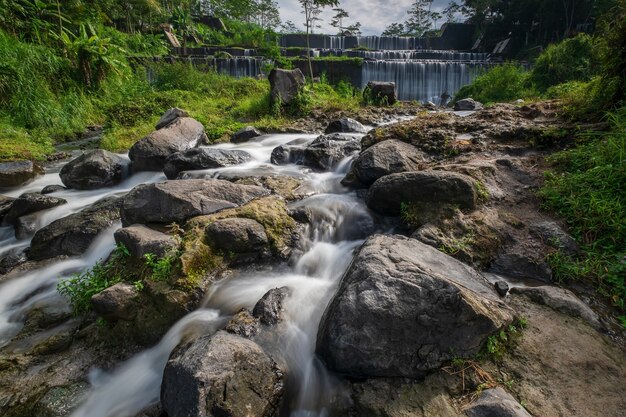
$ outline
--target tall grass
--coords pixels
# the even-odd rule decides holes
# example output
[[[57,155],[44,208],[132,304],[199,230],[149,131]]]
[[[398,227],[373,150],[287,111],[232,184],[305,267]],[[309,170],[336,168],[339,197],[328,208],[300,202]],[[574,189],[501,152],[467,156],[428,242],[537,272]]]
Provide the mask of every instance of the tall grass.
[[[530,86],[529,79],[529,73],[521,66],[511,63],[495,66],[479,76],[470,84],[461,88],[453,100],[457,101],[461,99],[470,97],[485,104],[489,104],[499,102],[504,102],[531,97],[537,95]]]

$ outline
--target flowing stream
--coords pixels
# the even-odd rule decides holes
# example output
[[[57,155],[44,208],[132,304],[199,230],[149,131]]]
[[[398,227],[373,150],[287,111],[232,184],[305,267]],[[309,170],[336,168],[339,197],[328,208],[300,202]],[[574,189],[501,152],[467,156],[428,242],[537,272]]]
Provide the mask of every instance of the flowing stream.
[[[243,307],[251,308],[269,289],[286,286],[292,291],[285,301],[285,322],[271,331],[269,339],[260,342],[277,361],[286,365],[288,378],[287,396],[282,414],[299,417],[326,416],[330,405],[339,394],[338,383],[316,358],[314,353],[318,326],[325,307],[336,290],[339,280],[350,264],[355,250],[368,235],[379,229],[375,220],[357,196],[339,184],[349,167],[353,156],[341,161],[333,172],[316,173],[304,167],[295,165],[275,166],[270,163],[271,152],[276,146],[296,140],[306,143],[311,142],[317,135],[265,135],[245,144],[218,144],[215,148],[244,150],[253,156],[252,161],[235,167],[189,172],[188,177],[220,177],[224,178],[275,175],[296,177],[303,180],[302,188],[308,197],[290,204],[292,208],[306,207],[311,213],[312,221],[305,232],[302,255],[290,266],[260,267],[214,284],[200,308],[177,322],[157,345],[133,357],[109,373],[94,368],[89,376],[93,388],[71,417],[129,417],[158,402],[163,369],[172,350],[188,334],[211,334],[220,329],[233,314]],[[72,273],[89,268],[108,255],[114,246],[113,233],[119,224],[102,233],[82,257],[49,263],[40,269],[14,276],[0,284],[0,343],[6,344],[21,328],[25,313],[35,304],[58,302],[59,298],[55,288],[58,280]],[[162,173],[138,173],[114,188],[86,192],[67,190],[52,194],[68,200],[68,204],[40,213],[38,227],[79,210],[105,197],[124,194],[137,184],[164,180]],[[17,196],[26,191],[39,191],[44,185],[59,184],[58,166],[29,185],[6,194]],[[3,230],[2,253],[19,251],[28,246],[28,240],[18,241]]]

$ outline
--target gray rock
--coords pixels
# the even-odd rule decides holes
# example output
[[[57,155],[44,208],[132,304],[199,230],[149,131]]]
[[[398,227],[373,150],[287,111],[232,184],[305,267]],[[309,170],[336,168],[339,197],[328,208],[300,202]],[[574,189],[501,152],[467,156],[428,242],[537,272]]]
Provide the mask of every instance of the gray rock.
[[[161,404],[169,417],[209,416],[252,417],[271,417],[277,412],[284,391],[283,374],[277,364],[255,343],[250,340],[221,331],[212,336],[201,336],[187,345],[177,348],[172,354],[165,368],[161,390]]]
[[[121,214],[123,226],[153,223],[169,224],[175,222],[183,222],[189,218],[217,212],[224,209],[238,207],[256,198],[270,194],[267,190],[257,186],[234,184],[225,180],[207,179],[193,179],[189,180],[181,180],[167,181],[159,183],[139,185],[129,192],[123,199]]]
[[[89,384],[85,382],[79,382],[65,386],[56,386],[49,389],[41,398],[33,408],[33,416],[42,417],[68,417],[81,403],[88,395],[90,388]]]
[[[351,175],[361,184],[369,186],[381,177],[392,174],[413,171],[419,171],[421,163],[428,161],[428,156],[417,148],[399,140],[392,139],[377,143],[363,151],[353,163],[351,171],[348,175],[347,180],[341,182],[347,185],[352,185],[349,179]]]
[[[112,186],[120,182],[129,175],[130,165],[129,161],[113,153],[100,149],[87,152],[63,166],[59,174],[63,183],[66,187],[81,190],[89,190]]]
[[[284,300],[290,293],[289,287],[282,287],[280,288],[275,288],[270,290],[258,301],[254,307],[253,312],[254,317],[258,318],[262,324],[271,326],[283,321]]]
[[[497,293],[502,297],[506,296],[509,290],[509,286],[507,282],[505,281],[498,281],[494,283],[494,287]]]
[[[368,81],[367,88],[365,94],[369,95],[369,99],[373,100],[376,104],[383,104],[392,105],[397,102],[396,86],[397,85],[393,82]]]
[[[482,103],[476,101],[471,98],[468,98],[457,101],[454,105],[454,110],[457,111],[472,111],[482,109],[483,107]]]
[[[160,258],[177,247],[177,241],[173,236],[151,229],[143,225],[138,224],[116,230],[114,237],[117,244],[123,244],[129,251],[132,256],[138,259],[142,259],[147,254],[153,254]]]
[[[105,319],[110,321],[123,320],[132,320],[138,308],[137,299],[138,293],[133,285],[126,283],[118,283],[91,297],[92,307],[96,313]]]
[[[210,224],[206,229],[206,240],[214,247],[225,251],[239,253],[249,253],[259,251],[268,244],[268,238],[262,225],[255,220],[244,218],[229,218],[218,220]]]
[[[292,146],[288,145],[281,145],[273,149],[270,159],[271,163],[275,165],[297,164],[301,165],[304,161],[304,147],[300,146]]]
[[[25,239],[31,236],[36,232],[38,215],[35,213],[26,215],[20,217],[16,220],[14,225],[15,231],[15,235],[17,239]]]
[[[244,151],[238,150],[225,150],[210,148],[194,148],[186,151],[175,153],[167,158],[163,170],[168,179],[176,179],[181,171],[195,170],[219,168],[235,165],[250,161],[252,159],[251,155]]]
[[[129,151],[129,157],[132,162],[132,169],[135,171],[161,171],[168,156],[178,152],[184,151],[195,147],[199,144],[206,142],[206,137],[203,125],[199,122],[192,118],[186,117],[179,117],[167,126],[151,133],[134,144]]]
[[[15,198],[0,195],[0,224],[3,224],[3,220],[5,215],[10,211],[12,205],[15,200]]]
[[[483,391],[479,398],[465,409],[465,414],[469,417],[532,417],[513,397],[501,388],[497,387]]]
[[[580,250],[575,240],[568,234],[555,222],[550,221],[546,221],[538,224],[530,225],[530,233],[540,238],[545,243],[555,248],[561,250],[565,255],[574,256],[578,254]]]
[[[270,89],[271,101],[274,103],[278,102],[284,105],[290,104],[302,90],[305,84],[305,79],[304,75],[299,69],[289,70],[274,68],[271,71],[268,77],[270,84]]]
[[[586,304],[582,301],[572,292],[563,288],[552,286],[540,286],[536,287],[515,287],[511,289],[511,293],[518,294],[526,296],[536,303],[542,304],[562,313],[574,317],[579,317],[585,320],[594,328],[599,329],[603,327],[600,322],[598,315]]]
[[[472,268],[437,250],[418,241],[400,236],[375,235],[365,242],[342,279],[337,292],[326,309],[320,324],[316,351],[331,370],[353,377],[420,377],[456,356],[464,358],[472,357],[480,350],[487,338],[509,324],[513,318],[511,310],[500,301],[488,281]]]
[[[550,267],[544,260],[521,253],[504,252],[499,255],[489,267],[489,272],[519,278],[529,278],[549,283],[552,281],[552,272]]]
[[[72,214],[57,220],[37,231],[32,240],[28,255],[30,260],[40,260],[47,259],[62,255],[77,256],[84,253],[103,230],[111,226],[120,219],[120,213],[121,199],[115,198],[109,198],[98,202],[80,212]]]
[[[361,148],[360,140],[352,136],[348,136],[336,133],[333,134],[323,135],[317,138],[309,145],[304,150],[304,155],[303,164],[310,167],[318,170],[327,171],[331,170],[337,166],[343,159],[359,151]]]
[[[247,338],[251,338],[258,334],[260,328],[259,323],[259,319],[253,316],[250,311],[244,308],[234,315],[230,321],[226,324],[225,330],[229,333]]]
[[[16,187],[22,185],[40,175],[44,173],[43,169],[35,163],[27,160],[22,161],[6,162],[0,163],[0,187]]]
[[[190,117],[186,111],[179,108],[170,108],[164,113],[157,123],[155,127],[158,130],[162,128],[166,127],[177,119],[183,117]]]
[[[4,225],[11,225],[15,223],[19,217],[55,207],[67,203],[67,201],[63,199],[54,197],[46,196],[39,193],[24,193],[12,202],[11,207],[4,217],[3,222]]]
[[[233,143],[243,143],[249,141],[249,140],[264,135],[259,130],[252,126],[248,126],[239,130],[232,135],[230,141]]]
[[[344,118],[332,121],[331,121],[325,130],[325,134],[336,133],[367,133],[367,129],[359,122],[353,119],[349,118]]]
[[[401,204],[406,203],[416,203],[421,206],[424,211],[431,210],[436,211],[444,205],[456,205],[463,209],[474,209],[477,201],[477,190],[473,179],[465,175],[452,172],[440,171],[423,171],[419,172],[407,172],[387,175],[377,180],[369,189],[366,199],[367,206],[377,212],[385,215],[396,216],[401,214]]]
[[[14,268],[19,265],[25,263],[27,259],[26,255],[22,252],[18,253],[10,254],[0,259],[0,275],[8,274]]]
[[[54,184],[56,185],[50,185],[46,186],[42,189],[40,193],[46,195],[46,194],[50,194],[55,192],[62,191],[68,189],[64,186]]]

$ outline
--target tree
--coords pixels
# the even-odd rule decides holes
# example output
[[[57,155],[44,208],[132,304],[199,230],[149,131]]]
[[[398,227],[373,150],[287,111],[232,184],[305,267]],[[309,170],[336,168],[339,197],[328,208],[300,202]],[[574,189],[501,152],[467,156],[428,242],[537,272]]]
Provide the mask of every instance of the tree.
[[[256,21],[262,28],[267,29],[275,29],[279,26],[281,22],[278,8],[278,4],[274,1],[270,0],[256,0]]]
[[[444,14],[446,18],[446,22],[451,23],[457,22],[457,16],[461,11],[462,7],[457,3],[454,1],[450,1],[450,2],[447,7],[443,9],[443,14]]]
[[[341,8],[336,8],[332,10],[336,12],[336,14],[332,19],[330,25],[336,28],[339,36],[357,36],[361,34],[360,27],[361,29],[361,22],[356,22],[351,25],[344,25],[344,19],[350,18],[348,12]]]
[[[433,0],[416,0],[412,5],[408,12],[409,18],[405,23],[406,32],[413,36],[421,36],[432,27],[433,13],[431,10]]]
[[[404,24],[398,23],[393,23],[386,27],[386,29],[382,32],[381,36],[406,36],[406,30]]]
[[[310,50],[310,37],[315,21],[320,20],[319,17],[322,8],[327,7],[338,7],[339,1],[337,0],[298,0],[303,10],[302,13],[305,18],[305,25],[306,33],[307,49]],[[311,54],[307,53],[309,72],[311,83],[313,83],[313,71],[312,67]]]
[[[280,32],[284,34],[296,33],[300,33],[303,31],[297,27],[292,20],[287,20],[287,21],[281,24],[280,27]]]

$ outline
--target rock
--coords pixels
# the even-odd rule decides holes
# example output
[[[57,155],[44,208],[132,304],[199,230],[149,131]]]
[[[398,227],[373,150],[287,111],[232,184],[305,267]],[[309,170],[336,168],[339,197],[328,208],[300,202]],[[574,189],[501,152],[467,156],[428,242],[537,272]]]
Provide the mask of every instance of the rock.
[[[312,221],[312,212],[310,208],[305,206],[302,206],[289,210],[289,216],[299,223],[306,224],[310,224]]]
[[[271,101],[274,103],[278,102],[283,105],[288,105],[295,99],[302,90],[305,84],[305,78],[300,69],[289,70],[274,68],[271,71],[268,77],[270,84],[270,89]]]
[[[264,135],[259,130],[252,126],[248,126],[239,130],[232,135],[230,141],[233,143],[243,143],[249,141],[249,140]]]
[[[479,398],[465,409],[465,414],[469,417],[532,417],[513,397],[501,388],[497,387],[483,391]]]
[[[186,151],[175,153],[167,158],[163,170],[168,179],[176,179],[181,171],[208,169],[218,168],[235,165],[250,161],[252,159],[251,155],[244,151],[238,150],[225,150],[210,148],[194,148]]]
[[[68,189],[64,186],[54,184],[56,185],[50,185],[46,186],[42,189],[40,193],[44,195],[49,194],[60,191],[62,191]]]
[[[21,264],[27,261],[27,259],[24,253],[20,252],[21,253],[10,254],[0,259],[0,275],[8,274],[12,269]]]
[[[41,417],[67,417],[75,410],[88,395],[90,388],[89,384],[85,382],[79,382],[65,386],[56,386],[49,389],[38,401],[32,411],[34,416]]]
[[[169,125],[153,132],[137,142],[132,146],[129,152],[129,157],[132,162],[132,167],[133,171],[158,171],[162,170],[167,157],[175,153],[187,150],[193,148],[206,141],[206,137],[203,125],[199,122],[192,118],[186,117],[181,117],[176,119]]]
[[[3,224],[3,220],[5,215],[10,211],[12,205],[15,200],[14,198],[1,195],[0,196],[0,224]]]
[[[190,180],[177,180],[151,184],[145,184],[137,186],[124,197],[121,212],[122,223],[125,227],[134,224],[143,224],[154,223],[169,224],[175,222],[183,222],[190,218],[202,215],[214,213],[224,209],[237,207],[259,197],[270,194],[266,189],[256,186],[234,184],[225,180],[207,179],[192,179]]]
[[[574,317],[579,317],[583,319],[596,329],[603,329],[598,316],[587,304],[582,301],[572,292],[563,288],[552,286],[540,286],[536,287],[515,287],[511,289],[511,293],[518,294],[526,296],[536,303],[545,305],[564,314]]]
[[[274,148],[271,154],[270,162],[275,165],[298,164],[303,164],[304,160],[304,147],[298,146],[281,145],[275,148]]]
[[[429,160],[428,156],[417,148],[400,140],[390,139],[376,144],[362,151],[358,158],[353,162],[350,175],[353,175],[358,182],[368,187],[381,177],[392,174],[420,170],[420,164]]]
[[[476,101],[471,98],[468,98],[457,101],[454,105],[454,110],[457,111],[472,111],[482,109],[483,107],[482,103]]]
[[[258,301],[254,307],[253,312],[254,317],[258,318],[262,324],[271,326],[283,321],[284,300],[290,293],[289,287],[282,287],[280,288],[275,288],[270,290]]]
[[[35,213],[26,215],[20,217],[16,220],[14,225],[15,231],[15,235],[17,239],[25,239],[31,236],[36,232],[38,215]]]
[[[335,133],[367,133],[367,129],[359,122],[353,119],[349,118],[344,118],[336,120],[330,122],[325,131],[326,134]]]
[[[34,162],[26,160],[0,163],[0,187],[16,187],[22,185],[40,175],[44,173],[43,169]]]
[[[157,123],[155,127],[158,130],[162,128],[166,127],[179,118],[185,117],[191,117],[186,111],[179,108],[170,108],[164,113]]]
[[[328,171],[334,168],[345,158],[360,150],[361,146],[360,142],[356,137],[333,133],[335,134],[324,135],[320,136],[304,149],[304,157],[303,164],[312,168],[324,171]]]
[[[544,260],[524,254],[504,252],[499,255],[494,261],[489,268],[489,272],[519,278],[529,278],[549,283],[552,282],[552,272],[550,267]]]
[[[13,202],[10,209],[4,217],[3,222],[4,225],[14,224],[19,217],[55,207],[67,203],[66,200],[59,198],[47,196],[37,193],[24,193],[16,199]]]
[[[499,300],[485,278],[470,267],[439,251],[418,241],[400,236],[375,235],[369,238],[361,248],[341,281],[338,291],[329,304],[321,321],[318,334],[316,352],[325,362],[329,369],[353,377],[421,377],[454,357],[468,358],[478,353],[488,337],[513,321],[511,310]]]
[[[128,160],[108,151],[97,149],[84,154],[64,165],[59,174],[63,183],[66,187],[81,190],[90,190],[112,186],[120,182],[129,175],[129,168],[130,164]]]
[[[118,198],[109,198],[100,201],[80,211],[57,220],[37,231],[32,240],[28,255],[30,260],[42,260],[62,255],[77,256],[84,253],[103,230],[110,227],[120,219],[120,208],[122,201]]]
[[[367,85],[366,91],[372,101],[377,104],[394,105],[397,101],[396,88],[396,84],[392,82],[369,81]]]
[[[505,281],[498,281],[494,283],[494,287],[497,293],[502,297],[506,296],[509,290],[509,286],[507,282]]]
[[[117,244],[123,244],[129,251],[132,256],[138,259],[143,259],[144,255],[149,254],[153,254],[160,258],[164,256],[178,246],[176,239],[172,236],[149,228],[143,225],[138,224],[119,229],[114,233],[114,237]]]
[[[415,203],[423,211],[431,210],[436,211],[445,205],[456,205],[463,209],[474,209],[477,201],[477,190],[473,179],[465,175],[452,172],[440,171],[422,171],[420,172],[407,172],[387,175],[377,180],[368,191],[366,202],[369,208],[381,214],[393,216],[401,215],[401,204]]]
[[[206,240],[214,247],[225,251],[239,253],[247,253],[256,252],[260,250],[268,244],[268,240],[264,227],[255,220],[244,218],[229,218],[218,220],[210,224],[206,230]]]
[[[136,312],[138,306],[137,301],[138,292],[134,286],[130,284],[121,282],[112,286],[91,297],[91,303],[93,308],[96,313],[105,319],[110,321],[121,320],[132,320]]]
[[[253,316],[248,310],[244,308],[234,315],[232,319],[228,323],[224,329],[229,333],[241,336],[247,338],[251,338],[259,333],[259,319]]]
[[[530,233],[542,239],[544,243],[562,251],[565,255],[574,256],[581,252],[575,240],[562,229],[556,222],[548,221],[529,226]]]
[[[161,390],[161,402],[164,410],[169,417],[208,416],[252,417],[271,417],[277,412],[284,389],[282,372],[276,363],[255,343],[247,339],[221,331],[212,336],[201,336],[185,346],[177,348],[172,354],[165,368]]]

